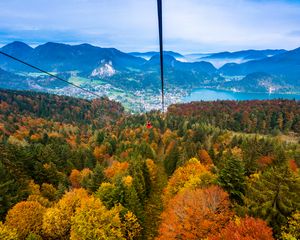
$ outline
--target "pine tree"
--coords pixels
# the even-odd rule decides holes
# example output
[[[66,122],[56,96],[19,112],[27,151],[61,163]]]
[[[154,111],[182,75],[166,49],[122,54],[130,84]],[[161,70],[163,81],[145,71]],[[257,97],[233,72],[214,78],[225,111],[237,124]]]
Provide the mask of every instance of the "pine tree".
[[[104,174],[104,167],[102,165],[98,164],[97,164],[95,168],[93,169],[92,180],[93,187],[92,187],[94,191],[99,188],[100,185],[106,178]]]
[[[133,185],[132,186],[132,182],[129,184],[125,185],[123,181],[125,195],[124,201],[122,205],[131,211],[137,216],[140,221],[143,221],[144,219],[143,208],[138,196],[138,195]],[[132,180],[131,176],[127,176],[130,177]]]
[[[231,199],[236,201],[240,203],[242,202],[242,198],[245,192],[245,175],[244,177],[245,172],[244,167],[241,161],[232,156],[225,162],[225,164],[224,168],[220,171],[218,178],[218,184],[229,193]]]
[[[268,169],[260,176],[258,180],[253,183],[248,184],[246,195],[244,200],[248,213],[254,216],[259,217],[267,221],[273,228],[275,233],[279,234],[281,226],[285,225],[287,222],[287,218],[290,217],[293,212],[300,209],[300,178],[292,173],[287,167],[273,168]]]
[[[105,135],[103,131],[101,131],[97,133],[96,137],[96,141],[97,145],[101,145],[103,142],[105,138]]]
[[[168,175],[170,175],[175,171],[177,163],[179,160],[180,156],[178,146],[176,142],[175,144],[171,150],[167,155],[165,158],[164,163],[165,169]]]
[[[135,189],[138,195],[141,202],[143,203],[148,195],[151,182],[150,179],[149,174],[145,175],[145,172],[148,172],[147,167],[145,163],[146,162],[141,159],[137,159],[132,159],[130,163],[130,168],[129,170],[130,174],[133,178],[133,186]]]
[[[98,164],[96,166],[91,173],[82,179],[81,185],[85,188],[93,192],[97,191],[101,184],[101,183],[105,181],[106,179],[104,172],[104,168],[102,165]]]
[[[27,194],[26,190],[27,186],[24,174],[21,169],[19,169],[17,165],[11,161],[10,157],[11,152],[7,152],[1,145],[0,148],[0,219],[4,219],[3,218],[8,209],[19,201],[26,198]]]

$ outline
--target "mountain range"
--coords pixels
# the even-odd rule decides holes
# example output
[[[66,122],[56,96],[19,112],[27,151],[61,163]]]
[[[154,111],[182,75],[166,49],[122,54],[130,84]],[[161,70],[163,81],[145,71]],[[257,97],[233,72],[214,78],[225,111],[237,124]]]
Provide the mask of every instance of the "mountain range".
[[[184,55],[176,52],[168,51],[164,52],[164,62],[166,85],[167,89],[181,89],[187,93],[195,88],[213,88],[249,92],[267,92],[271,91],[279,93],[300,93],[300,48],[292,50],[247,50],[235,52],[226,52],[207,54],[194,54]],[[76,83],[93,91],[102,91],[104,86],[113,88],[117,91],[129,92],[144,91],[159,93],[160,86],[159,69],[159,52],[133,53],[126,53],[114,48],[104,48],[93,46],[88,44],[72,45],[57,43],[47,43],[33,48],[22,42],[14,42],[4,46],[0,50],[38,67],[65,77],[69,81]],[[69,91],[65,83],[58,83],[56,79],[50,78],[0,54],[0,87],[5,88],[37,90],[59,89],[60,92]],[[218,67],[212,63],[217,60],[226,63]]]

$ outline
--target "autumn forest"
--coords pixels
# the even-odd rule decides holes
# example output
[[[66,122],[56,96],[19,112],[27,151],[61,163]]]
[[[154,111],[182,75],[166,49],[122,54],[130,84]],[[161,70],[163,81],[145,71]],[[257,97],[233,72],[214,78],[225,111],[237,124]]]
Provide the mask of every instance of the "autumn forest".
[[[0,90],[0,240],[52,240],[119,239],[194,240],[198,239],[217,240],[269,240],[273,239],[292,240],[300,239],[300,102],[292,100],[236,101],[197,102],[171,105],[165,114],[155,111],[142,114],[128,114],[120,104],[105,98],[90,100],[41,93]],[[151,127],[145,126],[149,120]]]

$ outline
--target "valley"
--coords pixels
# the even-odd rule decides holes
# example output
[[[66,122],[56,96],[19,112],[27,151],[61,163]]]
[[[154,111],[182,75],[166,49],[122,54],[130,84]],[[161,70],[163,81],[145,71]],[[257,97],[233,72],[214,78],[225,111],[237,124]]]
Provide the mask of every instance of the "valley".
[[[113,48],[101,48],[87,44],[73,45],[54,43],[47,43],[33,48],[23,42],[13,42],[1,48],[1,51],[5,52],[46,70],[68,81],[95,93],[101,96],[105,96],[122,103],[128,112],[144,112],[160,108],[160,95],[159,58],[157,52],[135,53],[125,53]],[[186,55],[166,50],[164,60],[165,76],[166,106],[193,98],[193,93],[199,88],[216,90],[231,91],[231,95],[239,93],[249,96],[253,93],[257,93],[258,99],[268,98],[266,94],[286,94],[287,98],[300,95],[300,48],[291,51],[281,50],[250,50],[235,52],[227,52],[207,54],[194,54]],[[90,99],[95,96],[78,90],[64,83],[40,73],[0,55],[0,87],[7,89],[42,91],[61,95],[74,96]],[[202,96],[211,100],[223,99],[220,95],[212,99],[212,96]],[[222,64],[216,64],[216,60]]]

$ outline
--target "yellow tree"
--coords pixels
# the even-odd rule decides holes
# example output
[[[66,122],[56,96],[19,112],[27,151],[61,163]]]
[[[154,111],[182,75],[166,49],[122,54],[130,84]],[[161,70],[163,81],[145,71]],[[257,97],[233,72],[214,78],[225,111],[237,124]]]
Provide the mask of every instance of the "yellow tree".
[[[81,202],[86,201],[89,197],[87,191],[83,189],[74,189],[74,190],[65,194],[54,207],[48,208],[44,216],[43,221],[43,231],[45,236],[49,238],[58,239],[63,239],[68,238],[71,227],[71,219],[74,214],[77,207],[81,206]]]
[[[39,203],[35,201],[22,201],[17,204],[11,209],[8,211],[5,224],[10,228],[16,229],[21,239],[25,238],[28,234],[32,233],[41,234],[42,230],[42,224],[43,216],[45,212],[45,208]]]
[[[1,221],[0,223],[0,239],[3,240],[18,240],[20,239],[16,229],[10,228],[2,223]]]
[[[128,211],[124,216],[122,220],[122,226],[125,238],[129,240],[132,240],[137,238],[140,236],[142,229],[142,228],[137,218],[132,212]]]
[[[96,198],[92,197],[81,203],[83,204],[77,209],[75,214],[72,218],[71,235],[70,239],[73,240],[101,239],[114,239],[125,240],[122,230],[122,224],[120,219],[118,210],[115,207],[111,210],[107,210],[100,200]]]
[[[40,190],[40,186],[37,184],[35,184],[33,180],[31,180],[28,185],[28,189],[30,194],[29,195],[27,199],[27,201],[34,201],[39,202],[42,206],[46,207],[50,207],[52,204],[49,200],[49,199],[43,196]]]
[[[288,217],[288,223],[287,225],[282,227],[282,236],[281,236],[283,240],[293,240],[300,239],[300,211],[296,211],[289,219]]]
[[[157,175],[157,167],[153,160],[151,159],[146,159],[146,165],[149,172],[151,183],[154,183],[155,180]]]
[[[209,171],[206,166],[202,165],[196,158],[192,158],[183,166],[178,168],[173,174],[171,178],[169,179],[167,187],[164,189],[164,193],[163,197],[165,205],[167,205],[169,200],[177,194],[177,193],[186,189],[193,189],[197,187],[203,187],[208,185],[212,183],[217,177]]]

